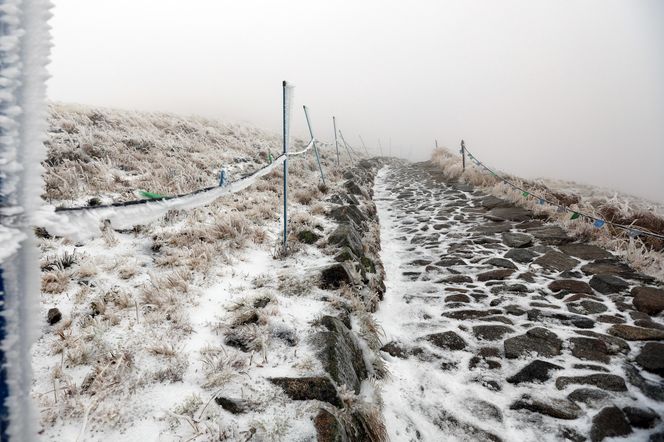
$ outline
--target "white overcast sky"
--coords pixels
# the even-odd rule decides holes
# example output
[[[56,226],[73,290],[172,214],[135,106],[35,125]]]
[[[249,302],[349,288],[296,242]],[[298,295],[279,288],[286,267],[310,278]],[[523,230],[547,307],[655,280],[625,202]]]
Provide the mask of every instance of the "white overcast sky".
[[[373,148],[379,136],[385,148],[392,138],[393,153],[413,159],[427,159],[435,141],[455,149],[463,137],[470,149],[487,164],[526,177],[546,177],[573,180],[617,189],[662,202],[664,198],[664,0],[581,0],[575,1],[499,0],[351,0],[329,1],[307,0],[55,0],[52,24],[53,46],[49,94],[52,100],[121,108],[168,111],[244,122],[279,131],[281,83],[284,78],[296,84],[295,134],[305,135],[305,125],[300,105],[309,105],[317,137],[332,139],[331,115],[335,115],[348,141],[359,145],[358,134]]]

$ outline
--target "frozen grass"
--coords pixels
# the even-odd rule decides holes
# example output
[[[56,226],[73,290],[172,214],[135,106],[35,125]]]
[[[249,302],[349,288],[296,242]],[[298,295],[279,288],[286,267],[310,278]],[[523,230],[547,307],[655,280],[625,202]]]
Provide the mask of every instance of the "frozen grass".
[[[467,159],[465,173],[462,169],[460,157],[442,147],[433,152],[432,161],[442,169],[444,174],[451,179],[469,183],[497,196],[513,202],[518,205],[532,210],[537,214],[543,214],[563,227],[575,237],[581,240],[591,240],[621,255],[637,269],[661,280],[664,279],[664,241],[649,237],[629,238],[623,230],[613,228],[609,226],[599,229],[581,219],[570,220],[570,212],[558,213],[556,208],[547,204],[541,205],[533,198],[524,198],[522,193],[487,173]],[[578,184],[559,181],[527,180],[505,174],[500,174],[517,185],[549,200],[567,206],[572,210],[590,214],[605,220],[625,225],[633,226],[659,234],[664,234],[664,211],[661,205],[633,197]],[[549,185],[556,185],[556,189],[551,189]]]

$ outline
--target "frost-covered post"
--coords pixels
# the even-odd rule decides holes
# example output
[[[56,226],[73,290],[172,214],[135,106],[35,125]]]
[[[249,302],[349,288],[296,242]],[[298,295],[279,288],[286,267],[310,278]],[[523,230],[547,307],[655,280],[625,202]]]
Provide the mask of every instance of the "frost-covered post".
[[[461,146],[462,164],[462,168],[465,173],[465,145],[464,140],[461,140]]]
[[[359,138],[362,144],[367,155],[368,156],[370,155],[366,145],[361,135],[358,135]]]
[[[31,227],[42,204],[40,196],[42,191],[41,162],[45,156],[43,141],[46,128],[45,82],[47,78],[46,65],[49,54],[49,29],[47,22],[51,5],[48,0],[30,0],[16,1],[0,0],[0,145],[0,347],[0,440],[24,441],[37,439],[36,414],[30,394],[32,379],[30,348],[38,333],[36,314],[39,310],[40,277],[37,251]]]
[[[312,129],[306,105],[303,106],[303,107],[308,127],[309,132],[312,140],[314,152],[315,152],[316,158],[321,176],[322,184],[325,185],[325,180],[323,171],[320,160],[319,152],[316,146]]]
[[[333,116],[333,123],[334,131],[335,143],[337,159],[337,164],[339,167],[340,162],[339,151],[337,135],[336,120],[335,116]]]
[[[287,208],[287,201],[288,187],[287,183],[288,173],[288,155],[290,134],[289,133],[290,118],[291,98],[291,93],[293,86],[286,81],[283,81],[282,85],[283,91],[283,153],[284,157],[283,182],[283,195],[284,193],[283,204],[284,213],[283,220],[283,240],[284,252],[287,247],[287,227],[288,223]]]

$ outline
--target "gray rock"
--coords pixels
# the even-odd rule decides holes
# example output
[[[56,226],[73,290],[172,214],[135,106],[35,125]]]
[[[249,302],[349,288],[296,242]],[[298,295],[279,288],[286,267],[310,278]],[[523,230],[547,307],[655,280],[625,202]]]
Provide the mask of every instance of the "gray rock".
[[[473,398],[468,398],[464,401],[464,405],[471,414],[481,420],[488,419],[503,423],[503,414],[499,407],[487,401]]]
[[[379,349],[389,354],[394,357],[402,359],[406,359],[409,353],[398,343],[394,341],[391,341]]]
[[[590,435],[592,442],[599,442],[607,438],[612,437],[625,436],[631,433],[632,429],[627,418],[621,409],[615,406],[603,408],[592,420],[592,425]]]
[[[616,336],[629,341],[636,341],[647,340],[660,341],[664,340],[664,330],[653,329],[649,328],[637,327],[625,324],[615,324],[608,331],[609,334]]]
[[[559,246],[559,249],[565,254],[585,260],[592,260],[612,258],[614,256],[609,252],[596,246],[587,244],[578,244],[568,244]]]
[[[611,398],[611,394],[603,390],[591,388],[579,388],[570,393],[567,397],[571,400],[575,402],[583,403],[588,406],[595,408],[607,402]]]
[[[462,434],[471,440],[491,442],[502,442],[502,439],[494,434],[480,428],[467,422],[460,421],[458,418],[445,410],[439,410],[434,416],[433,423],[440,428],[446,431],[453,429],[454,433]]]
[[[578,303],[568,304],[568,308],[571,312],[579,314],[597,314],[606,312],[609,309],[604,304],[599,302],[588,300],[584,300]]]
[[[481,325],[477,326],[473,326],[472,330],[477,339],[491,341],[501,340],[506,334],[514,332],[514,329],[508,326],[504,325]]]
[[[587,360],[596,361],[604,363],[610,363],[610,358],[609,353],[605,343],[599,339],[586,337],[573,337],[569,339],[571,346],[572,355],[580,359]]]
[[[579,261],[563,253],[555,251],[550,251],[535,260],[534,263],[538,264],[547,269],[562,272],[571,270],[579,264]]]
[[[545,382],[551,378],[550,372],[554,370],[562,370],[564,367],[542,360],[534,360],[523,368],[513,376],[507,378],[507,382],[514,384],[517,384],[525,382],[532,382],[536,381],[541,382]]]
[[[367,370],[362,351],[355,336],[340,319],[330,316],[325,316],[321,319],[321,323],[328,331],[317,332],[314,337],[315,347],[319,349],[317,355],[325,370],[338,385],[345,385],[359,394],[362,380],[367,379]]]
[[[464,294],[455,294],[447,296],[446,296],[444,300],[446,302],[452,302],[467,303],[471,302],[471,300],[469,296]]]
[[[485,224],[475,226],[469,229],[469,232],[473,232],[487,234],[493,234],[507,232],[512,229],[512,224],[508,222],[494,222]]]
[[[640,370],[636,368],[633,364],[628,363],[623,365],[623,368],[629,383],[638,388],[646,396],[652,399],[660,402],[664,402],[664,383],[657,383],[647,380],[641,375]]]
[[[520,263],[529,263],[539,255],[537,253],[529,249],[514,248],[505,253],[504,257]]]
[[[327,402],[339,408],[342,404],[335,387],[328,377],[312,377],[294,378],[280,377],[278,378],[269,378],[270,382],[282,388],[287,396],[294,400],[318,400],[323,402]]]
[[[502,233],[502,239],[504,244],[511,248],[522,248],[527,247],[531,245],[533,241],[533,237],[530,235],[522,233],[508,232]]]
[[[320,287],[324,289],[334,289],[338,288],[343,284],[352,285],[357,283],[355,273],[348,263],[344,262],[340,263],[334,264],[324,269],[321,274],[321,280]]]
[[[591,375],[581,376],[562,376],[557,378],[555,384],[560,391],[569,385],[577,384],[586,385],[591,385],[604,390],[619,392],[627,391],[624,379],[621,377],[616,375],[604,373],[596,373]]]
[[[517,266],[511,261],[507,259],[494,257],[484,261],[483,263],[486,264],[504,268],[509,269],[517,269]]]
[[[241,414],[246,412],[248,408],[248,405],[246,401],[242,399],[231,398],[220,396],[216,396],[213,400],[225,410],[233,414]]]
[[[572,240],[561,227],[553,225],[544,225],[546,226],[531,228],[533,229],[526,229],[527,232],[531,234],[536,238],[546,244],[553,245],[561,245],[566,244],[571,242]]]
[[[502,311],[498,309],[478,310],[470,309],[465,310],[457,310],[448,312],[444,312],[441,316],[447,317],[452,319],[465,320],[471,320],[481,318],[488,316],[498,315],[502,313]]]
[[[608,274],[595,274],[591,279],[589,285],[594,289],[601,293],[606,294],[618,293],[625,290],[629,289],[629,284],[622,279],[616,276]]]
[[[518,207],[497,207],[488,211],[488,215],[497,219],[503,219],[501,220],[520,222],[530,220],[534,214],[529,210]]]
[[[443,257],[443,258],[435,263],[434,263],[436,266],[445,267],[455,266],[460,265],[464,266],[468,264],[462,259],[457,257]]]
[[[639,311],[653,316],[658,314],[664,310],[664,290],[652,287],[636,287],[630,292],[634,296],[633,301],[634,307]]]
[[[440,348],[451,350],[461,350],[465,349],[467,345],[464,339],[462,338],[456,333],[452,331],[448,331],[447,332],[435,333],[423,337],[433,345]]]
[[[625,414],[631,426],[637,428],[653,428],[660,419],[657,413],[656,413],[651,409],[646,409],[635,407],[624,407],[622,410]]]
[[[531,321],[541,322],[545,320],[556,322],[565,325],[575,326],[579,328],[588,329],[594,327],[595,323],[592,319],[584,316],[571,314],[550,310],[533,309],[528,312],[528,319]]]
[[[492,209],[500,207],[513,207],[514,204],[506,200],[491,195],[484,197],[480,202],[481,206],[487,209]]]
[[[551,282],[548,287],[552,292],[566,291],[572,293],[578,293],[593,294],[593,291],[589,284],[583,281],[576,280],[572,279],[562,279]]]
[[[328,238],[328,242],[339,246],[340,247],[347,247],[358,257],[364,255],[364,251],[361,237],[355,228],[354,228],[349,224],[341,224],[332,232]]]
[[[533,352],[541,356],[548,357],[560,355],[562,347],[562,342],[555,334],[544,328],[540,327],[536,327],[527,331],[525,334],[504,340],[505,356],[510,359],[514,359],[522,356],[526,356]]]
[[[513,274],[515,270],[509,269],[496,269],[498,270],[493,270],[481,273],[477,275],[477,280],[483,282],[495,280],[503,280],[507,278]]]
[[[640,353],[636,358],[636,362],[645,370],[658,375],[664,377],[664,343],[647,342],[642,348]]]
[[[528,395],[525,395],[510,406],[511,410],[521,410],[523,409],[560,419],[572,420],[580,417],[583,413],[580,407],[570,400],[553,398],[533,398]]]
[[[47,321],[49,325],[53,325],[57,323],[61,320],[62,316],[61,311],[57,308],[52,308],[48,310],[47,315]]]
[[[364,226],[368,220],[367,216],[362,212],[358,205],[344,205],[333,207],[329,214],[331,218],[337,221],[337,223],[341,225],[349,223],[349,221],[353,223],[359,227]]]
[[[631,349],[628,343],[624,340],[618,337],[614,336],[607,335],[599,333],[589,330],[575,330],[575,333],[585,336],[596,338],[604,342],[607,348],[608,354],[613,355],[621,353],[624,354],[628,354]]]

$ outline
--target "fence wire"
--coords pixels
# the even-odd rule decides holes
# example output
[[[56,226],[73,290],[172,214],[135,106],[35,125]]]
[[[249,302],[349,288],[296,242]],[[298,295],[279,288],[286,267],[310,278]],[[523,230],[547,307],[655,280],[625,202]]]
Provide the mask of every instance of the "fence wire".
[[[596,228],[600,228],[607,225],[626,231],[630,237],[642,236],[646,236],[664,240],[664,235],[649,231],[643,228],[630,225],[624,225],[607,220],[573,209],[558,202],[550,200],[544,197],[525,189],[497,173],[483,163],[472,154],[465,145],[460,153],[467,152],[470,159],[479,167],[485,170],[495,177],[509,186],[520,191],[524,197],[532,197],[538,199],[540,204],[548,204],[557,207],[558,211],[572,214],[572,219],[583,218],[592,221]]]

